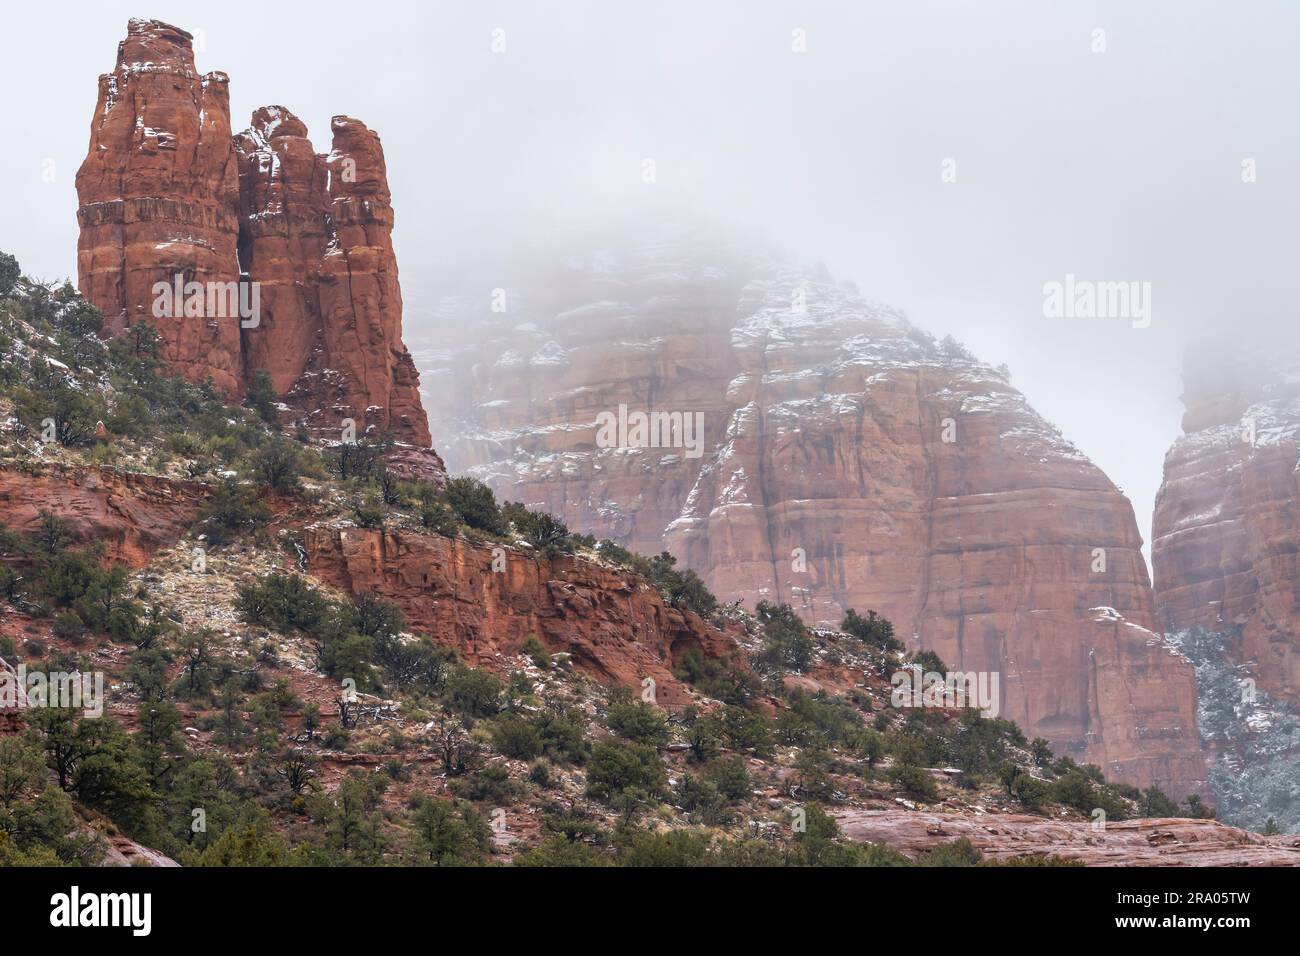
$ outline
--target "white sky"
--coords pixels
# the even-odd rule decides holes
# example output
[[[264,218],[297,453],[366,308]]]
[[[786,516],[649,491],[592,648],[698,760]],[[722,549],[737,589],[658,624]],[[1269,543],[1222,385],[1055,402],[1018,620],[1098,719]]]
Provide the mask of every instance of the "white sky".
[[[482,241],[498,243],[643,202],[648,187],[662,204],[696,210],[766,237],[801,260],[820,260],[871,297],[903,307],[920,326],[964,340],[983,360],[1009,363],[1016,386],[1131,496],[1145,538],[1165,448],[1178,433],[1181,351],[1199,329],[1259,328],[1295,340],[1296,224],[1300,222],[1300,4],[1283,2],[891,2],[601,2],[241,3],[46,3],[8,6],[0,39],[0,77],[7,91],[0,173],[9,187],[0,210],[0,248],[16,255],[27,271],[50,279],[75,274],[75,172],[86,148],[98,73],[110,71],[129,16],[152,16],[202,34],[199,68],[229,72],[236,130],[259,104],[280,103],[302,116],[325,151],[330,115],[348,112],[382,134],[388,160],[411,337],[424,338],[422,298],[437,294],[439,269]],[[1041,286],[1069,272],[1083,278],[1152,282],[1152,327],[1134,330],[1126,320],[1044,319]],[[1258,182],[1243,185],[1240,165],[1247,156],[1257,163]],[[657,163],[656,186],[641,183],[641,161]],[[958,182],[942,183],[940,165],[955,158]],[[807,53],[791,52],[793,29],[806,30]],[[1106,30],[1106,53],[1091,52],[1094,28]],[[505,30],[506,53],[490,51],[493,29]]]

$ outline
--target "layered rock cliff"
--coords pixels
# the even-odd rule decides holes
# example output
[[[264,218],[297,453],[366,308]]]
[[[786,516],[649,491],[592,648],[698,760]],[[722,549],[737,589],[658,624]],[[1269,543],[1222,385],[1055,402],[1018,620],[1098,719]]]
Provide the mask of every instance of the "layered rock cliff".
[[[687,702],[685,687],[672,672],[687,649],[716,660],[736,654],[736,636],[666,603],[660,593],[633,574],[575,556],[541,558],[513,549],[424,533],[365,529],[314,522],[303,528],[287,516],[283,522],[302,536],[302,566],[312,576],[355,595],[374,594],[399,606],[411,631],[426,634],[473,664],[505,672],[530,636],[538,639],[553,652],[570,654],[573,666],[607,684],[642,690],[645,678],[654,680],[656,703],[671,707]],[[0,467],[0,528],[21,535],[36,533],[44,511],[63,519],[76,547],[103,545],[103,559],[137,568],[151,566],[159,552],[175,546],[188,532],[211,488],[203,483],[111,469],[50,464]],[[17,638],[29,620],[0,606],[0,634]],[[165,573],[188,573],[188,551],[152,567]]]
[[[1088,866],[1157,866],[1161,867],[1300,866],[1300,841],[1294,836],[1263,836],[1213,820],[1162,818],[1109,822],[1100,833],[1091,821],[1062,821],[1018,814],[934,813],[887,810],[837,810],[834,815],[848,837],[853,840],[883,843],[914,856],[947,841],[966,838],[989,860],[1004,861],[1028,854],[1050,855]]]
[[[1300,422],[1300,352],[1271,343],[1265,348],[1236,341],[1215,341],[1188,351],[1184,371],[1184,433],[1168,451],[1154,517],[1152,554],[1156,596],[1163,625],[1198,664],[1201,731],[1217,759],[1210,777],[1215,793],[1230,819],[1261,827],[1271,815],[1283,826],[1300,821],[1292,796],[1294,775],[1300,764],[1300,723],[1295,714],[1300,690]]]
[[[126,39],[120,43],[114,72],[101,75],[88,152],[76,176],[79,210],[78,272],[80,292],[103,312],[105,332],[115,334],[141,319],[153,323],[162,338],[162,357],[190,381],[209,379],[225,394],[240,394],[244,381],[238,318],[221,320],[198,317],[158,320],[153,317],[154,283],[172,283],[179,273],[186,282],[239,282],[237,253],[239,182],[231,141],[228,77],[221,72],[198,74],[189,33],[156,21],[131,20]]]
[[[658,591],[628,573],[574,557],[538,558],[461,539],[373,530],[316,526],[304,532],[306,563],[310,573],[353,594],[376,594],[400,607],[410,628],[458,651],[468,662],[498,670],[519,654],[528,637],[535,637],[552,651],[570,654],[575,666],[609,684],[639,689],[647,677],[655,682],[655,701],[662,706],[678,706],[689,699],[672,669],[692,647],[710,658],[725,658],[735,652],[735,640],[690,612],[668,606]],[[494,557],[502,561],[501,571],[494,571]]]
[[[101,544],[105,559],[136,567],[146,564],[157,550],[170,545],[188,530],[210,490],[205,484],[104,468],[51,465],[20,467],[7,463],[0,466],[0,526],[20,535],[37,531],[43,511],[59,516],[80,545]]]
[[[251,127],[235,139],[240,171],[241,260],[251,281],[260,283],[265,328],[245,332],[247,366],[266,369],[276,390],[293,407],[304,411],[305,424],[316,430],[333,429],[346,417],[357,422],[358,432],[392,433],[408,443],[427,449],[431,441],[418,390],[418,374],[402,340],[402,301],[391,237],[393,217],[380,138],[359,120],[341,115],[332,119],[333,148],[327,156],[314,153],[304,124],[286,108],[275,106],[257,110]]]
[[[328,156],[315,154],[303,123],[281,106],[257,109],[249,129],[232,139],[226,74],[197,74],[190,34],[159,21],[131,20],[113,73],[102,76],[88,155],[78,173],[79,285],[84,295],[104,312],[106,335],[143,319],[161,333],[163,359],[191,381],[210,380],[226,397],[240,398],[263,369],[290,410],[289,417],[334,438],[345,418],[355,421],[358,434],[387,434],[406,444],[427,450],[431,440],[418,392],[418,374],[401,338],[402,302],[391,238],[393,217],[380,138],[357,119],[339,115],[332,120],[333,146]],[[178,278],[203,290],[203,306],[187,309],[173,295],[159,316],[157,282],[173,288]],[[240,311],[218,292],[210,299],[211,283],[239,283]]]
[[[440,446],[454,467],[471,469],[507,496],[561,515],[574,527],[596,531],[644,553],[668,548],[702,574],[721,599],[789,601],[810,620],[837,621],[848,607],[885,613],[913,646],[933,649],[952,667],[1001,673],[1001,713],[1066,753],[1103,765],[1110,776],[1183,794],[1202,787],[1204,774],[1194,720],[1193,668],[1155,633],[1154,605],[1131,506],[1107,477],[1034,412],[1001,372],[976,360],[955,342],[937,342],[893,310],[868,303],[826,277],[709,242],[674,241],[582,256],[507,293],[507,312],[474,317],[482,336],[462,349],[430,353],[424,371]],[[600,423],[638,411],[677,413],[702,426],[702,443],[684,428],[675,447],[641,447],[631,431],[610,445]]]

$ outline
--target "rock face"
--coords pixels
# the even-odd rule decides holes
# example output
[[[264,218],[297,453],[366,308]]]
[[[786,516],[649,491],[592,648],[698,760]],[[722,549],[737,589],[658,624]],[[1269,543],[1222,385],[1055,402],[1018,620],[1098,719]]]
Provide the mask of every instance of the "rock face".
[[[41,466],[19,470],[0,466],[0,526],[22,535],[34,531],[40,523],[40,511],[50,511],[65,521],[81,546],[100,542],[105,548],[105,559],[136,567],[146,565],[156,551],[173,543],[188,530],[209,490],[204,484],[104,469],[61,466]]]
[[[1154,604],[1130,504],[1107,478],[1030,408],[1003,372],[978,362],[954,342],[939,343],[892,310],[865,302],[827,277],[710,243],[674,241],[580,257],[509,294],[507,314],[473,319],[482,336],[462,349],[432,354],[424,371],[439,444],[456,469],[470,469],[505,494],[647,554],[667,547],[703,576],[721,599],[789,601],[809,620],[837,622],[847,608],[880,610],[913,646],[935,650],[951,667],[1000,673],[1001,713],[1063,752],[1100,764],[1115,778],[1184,794],[1204,786],[1195,722],[1193,668],[1155,634]],[[677,413],[702,428],[703,440],[693,449],[685,426],[672,447],[639,447],[632,431],[611,444],[599,426],[634,411]]]
[[[1263,826],[1270,815],[1282,826],[1300,826],[1300,809],[1294,806],[1288,781],[1300,767],[1300,723],[1294,714],[1300,686],[1300,351],[1271,343],[1265,348],[1235,341],[1215,341],[1188,351],[1184,371],[1184,433],[1168,451],[1154,518],[1152,552],[1156,595],[1163,625],[1196,661],[1201,692],[1199,726],[1217,760],[1210,777],[1216,796],[1234,822]]]
[[[413,362],[402,341],[402,301],[391,237],[393,217],[380,138],[359,121],[342,115],[333,119],[333,149],[327,156],[315,154],[303,123],[282,106],[257,109],[249,129],[232,139],[225,74],[197,75],[189,33],[157,21],[131,20],[114,73],[102,77],[88,156],[79,171],[79,285],[85,297],[105,313],[105,333],[114,335],[136,320],[148,321],[162,334],[164,359],[191,381],[211,380],[227,397],[240,398],[263,370],[290,410],[289,417],[335,440],[345,419],[354,420],[358,435],[386,434],[417,450],[429,449],[430,439]],[[183,283],[204,283],[204,308],[174,316],[157,316],[155,283],[173,284],[179,274]],[[208,300],[209,283],[233,283],[242,298],[232,310],[227,299]],[[441,475],[441,463],[426,455],[428,470]]]
[[[322,333],[317,282],[320,262],[329,239],[327,221],[330,207],[328,177],[323,158],[315,153],[304,124],[282,107],[263,107],[253,114],[251,126],[235,138],[240,188],[240,258],[250,276],[260,283],[261,317],[257,331],[246,336],[246,358],[250,366],[267,371],[277,394],[285,394],[297,383],[316,354]]]
[[[539,638],[552,652],[571,654],[573,665],[605,682],[639,689],[647,676],[655,681],[657,703],[671,707],[686,702],[685,688],[671,672],[683,653],[696,647],[708,658],[725,658],[736,652],[735,636],[705,624],[696,614],[668,606],[657,591],[629,573],[571,556],[545,560],[505,547],[496,555],[490,546],[435,535],[315,525],[302,530],[307,571],[318,579],[356,594],[372,592],[400,606],[413,633],[426,634],[474,664],[501,670],[504,657],[518,655],[529,635]],[[37,530],[40,510],[52,511],[67,522],[79,546],[102,541],[106,558],[136,568],[148,566],[157,552],[173,545],[188,531],[209,488],[201,483],[103,469],[48,465],[21,469],[0,467],[0,526],[22,535]],[[18,615],[0,616],[0,632],[18,640],[22,632]],[[501,572],[492,570],[499,556]]]
[[[101,76],[88,153],[76,176],[79,207],[78,273],[80,291],[104,313],[105,331],[114,335],[139,320],[150,321],[161,335],[164,360],[192,382],[210,379],[224,394],[239,395],[243,382],[239,320],[153,316],[155,282],[172,283],[179,273],[186,282],[236,282],[240,279],[237,255],[239,184],[231,144],[228,79],[224,73],[197,73],[189,33],[156,21],[131,20],[113,72]]]
[[[528,637],[535,636],[552,651],[571,654],[574,665],[606,683],[640,688],[645,677],[655,681],[657,703],[670,707],[686,702],[685,689],[672,673],[674,664],[687,649],[696,648],[709,658],[725,657],[735,649],[734,641],[692,613],[667,606],[657,591],[630,575],[575,557],[540,560],[502,548],[503,571],[493,572],[494,549],[465,540],[398,532],[317,526],[304,532],[307,568],[312,575],[355,594],[372,592],[400,607],[412,631],[429,635],[438,643],[453,647],[470,663],[499,670],[501,658],[517,656]]]
[[[353,418],[359,433],[392,433],[406,443],[427,449],[431,441],[418,390],[418,374],[401,338],[402,301],[391,237],[393,217],[380,138],[357,119],[339,115],[332,119],[333,149],[328,156],[315,154],[302,121],[282,107],[263,107],[254,114],[252,126],[235,139],[240,171],[241,261],[261,290],[265,325],[245,333],[248,367],[266,369],[276,390],[293,407],[305,411],[304,422],[314,430],[335,432],[344,419]]]
[[[1300,839],[1293,835],[1266,837],[1212,820],[1156,818],[1106,823],[1104,831],[1096,831],[1090,821],[1056,820],[1021,814],[962,815],[889,809],[885,810],[845,810],[834,813],[846,838],[886,844],[913,857],[941,843],[966,838],[990,861],[1028,855],[1049,855],[1099,866],[1300,866]]]
[[[113,832],[106,837],[104,858],[100,861],[100,866],[127,867],[142,866],[171,868],[180,867],[179,863],[159,852],[132,840],[119,833]]]

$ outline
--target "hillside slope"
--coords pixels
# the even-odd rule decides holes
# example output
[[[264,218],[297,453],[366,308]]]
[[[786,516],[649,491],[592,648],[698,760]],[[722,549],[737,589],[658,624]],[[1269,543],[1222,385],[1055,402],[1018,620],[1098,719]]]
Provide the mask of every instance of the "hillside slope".
[[[472,328],[463,347],[418,351],[434,433],[449,464],[485,480],[501,493],[642,552],[670,549],[725,600],[789,602],[810,622],[837,622],[849,607],[873,607],[894,621],[902,638],[965,670],[1000,673],[1003,714],[1066,753],[1100,764],[1119,779],[1185,794],[1203,789],[1205,776],[1195,725],[1193,667],[1157,634],[1152,595],[1131,506],[1108,478],[1031,408],[1002,371],[980,362],[953,340],[937,341],[894,310],[870,303],[818,270],[803,270],[721,240],[689,234],[540,264],[506,292],[504,313],[451,299],[440,310],[448,327]],[[676,414],[700,427],[673,447],[604,442],[600,423],[638,411]]]

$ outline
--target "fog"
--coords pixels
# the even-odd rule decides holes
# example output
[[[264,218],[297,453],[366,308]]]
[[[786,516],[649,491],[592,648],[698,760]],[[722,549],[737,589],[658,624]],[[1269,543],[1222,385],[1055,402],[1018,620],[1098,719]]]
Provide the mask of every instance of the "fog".
[[[259,104],[280,103],[304,118],[319,150],[327,150],[330,115],[357,115],[383,136],[397,221],[395,239],[408,307],[408,340],[437,340],[429,302],[464,263],[508,262],[513,249],[564,230],[688,213],[770,242],[798,261],[818,261],[935,334],[951,333],[988,362],[1010,364],[1014,385],[1129,494],[1146,537],[1164,451],[1179,431],[1180,360],[1184,346],[1205,331],[1241,330],[1295,339],[1295,225],[1300,219],[1300,145],[1295,98],[1300,77],[1300,7],[1293,3],[1087,2],[633,2],[371,3],[41,3],[7,7],[0,56],[6,98],[0,248],[15,254],[28,272],[50,279],[75,274],[75,172],[85,152],[99,73],[110,71],[129,16],[163,18],[200,36],[199,69],[229,72],[236,131]],[[1150,282],[1150,321],[1044,317],[1044,284],[1066,278]],[[645,159],[655,162],[656,182],[642,182]]]

